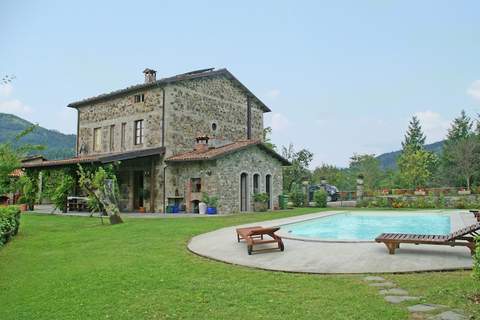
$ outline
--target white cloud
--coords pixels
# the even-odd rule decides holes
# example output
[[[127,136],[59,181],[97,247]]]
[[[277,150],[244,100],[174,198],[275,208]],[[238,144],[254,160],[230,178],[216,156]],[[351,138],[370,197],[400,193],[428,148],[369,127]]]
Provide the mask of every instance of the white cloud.
[[[0,96],[2,96],[6,97],[10,96],[13,91],[13,86],[11,84],[7,83],[8,84],[4,84],[0,85]]]
[[[467,93],[474,99],[480,101],[480,80],[477,80],[473,82],[467,90]]]
[[[5,113],[9,113],[17,115],[22,117],[28,115],[32,114],[32,109],[28,106],[24,104],[20,101],[16,99],[11,100],[1,101],[0,102],[0,112]]]
[[[271,99],[276,99],[280,94],[281,93],[279,89],[273,89],[269,91],[266,94],[267,97]]]
[[[271,118],[268,125],[269,126],[271,127],[273,131],[283,131],[287,129],[289,127],[290,123],[287,117],[284,115],[280,113],[272,113]]]
[[[440,114],[429,110],[425,111],[414,113],[420,121],[422,128],[424,132],[427,137],[427,142],[435,142],[444,139],[447,133],[447,131],[450,125],[449,121],[445,120]]]

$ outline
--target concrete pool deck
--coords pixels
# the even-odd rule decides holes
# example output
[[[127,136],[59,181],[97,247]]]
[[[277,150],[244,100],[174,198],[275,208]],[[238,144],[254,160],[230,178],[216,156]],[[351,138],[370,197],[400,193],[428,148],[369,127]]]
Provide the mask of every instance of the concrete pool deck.
[[[284,236],[285,251],[281,252],[277,250],[248,255],[245,242],[237,243],[235,228],[240,227],[259,225],[264,227],[277,226],[338,213],[340,211],[329,211],[316,213],[225,228],[193,237],[187,246],[189,250],[201,256],[216,260],[238,265],[276,271],[329,274],[342,273],[386,273],[432,271],[467,269],[472,269],[472,260],[469,250],[464,247],[458,247],[404,244],[397,250],[395,255],[389,255],[385,245],[372,242],[344,242],[316,241],[301,239],[292,239],[284,230],[279,234]],[[476,222],[472,214],[467,211],[443,211],[427,210],[436,213],[453,213],[451,221],[452,229],[457,229]]]

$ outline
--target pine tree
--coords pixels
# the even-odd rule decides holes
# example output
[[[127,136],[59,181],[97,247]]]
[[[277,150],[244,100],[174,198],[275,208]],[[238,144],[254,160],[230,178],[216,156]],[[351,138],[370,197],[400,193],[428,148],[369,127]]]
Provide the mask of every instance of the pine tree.
[[[441,157],[441,161],[444,183],[451,185],[463,185],[464,181],[467,181],[466,185],[468,188],[474,175],[469,175],[469,171],[477,169],[470,169],[470,166],[465,165],[465,159],[469,159],[466,161],[473,161],[470,159],[477,159],[479,151],[476,145],[479,142],[475,139],[473,129],[473,123],[464,110],[462,110],[460,116],[454,119],[448,132]],[[472,148],[472,150],[467,150],[468,148]]]
[[[423,149],[425,142],[426,138],[423,132],[421,127],[420,122],[416,116],[413,116],[411,122],[410,120],[409,126],[407,132],[405,136],[405,141],[401,143],[403,150],[410,149],[416,151]]]
[[[456,141],[467,138],[472,135],[472,130],[473,124],[470,118],[465,114],[467,113],[462,109],[460,116],[454,119],[452,123],[451,127],[448,131],[447,138],[447,143],[455,142]]]

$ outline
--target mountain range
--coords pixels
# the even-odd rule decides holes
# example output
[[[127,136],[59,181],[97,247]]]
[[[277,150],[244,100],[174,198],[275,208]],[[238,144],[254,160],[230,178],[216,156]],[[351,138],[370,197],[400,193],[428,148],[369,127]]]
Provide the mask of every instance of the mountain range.
[[[32,132],[21,138],[19,143],[24,144],[41,145],[45,146],[45,150],[34,151],[33,154],[40,154],[49,159],[62,159],[72,157],[75,155],[75,151],[76,135],[72,134],[64,134],[55,130],[50,130],[36,125]],[[4,143],[10,141],[15,141],[15,137],[26,129],[34,125],[30,122],[12,114],[0,113],[0,143]]]
[[[44,145],[46,150],[37,151],[34,153],[40,154],[49,159],[62,159],[72,157],[75,155],[76,134],[64,134],[55,130],[51,130],[38,126],[29,134],[22,138],[21,142],[36,145]],[[14,140],[16,136],[26,129],[32,126],[32,123],[17,116],[10,114],[0,113],[0,143]],[[383,169],[392,169],[396,168],[396,161],[401,152],[401,150],[381,154],[377,157]],[[444,141],[440,141],[431,144],[425,145],[425,149],[436,153],[440,153],[443,147]]]
[[[376,157],[379,161],[380,162],[380,166],[384,169],[395,169],[396,167],[396,162],[401,153],[401,149],[396,151],[390,152],[382,154]],[[425,145],[425,149],[427,150],[438,154],[439,153],[443,150],[444,141],[439,141],[437,142]]]

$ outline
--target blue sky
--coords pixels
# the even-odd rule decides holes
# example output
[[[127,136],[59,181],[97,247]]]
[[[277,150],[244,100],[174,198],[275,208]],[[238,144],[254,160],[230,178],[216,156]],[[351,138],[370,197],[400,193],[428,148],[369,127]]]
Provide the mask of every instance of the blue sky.
[[[410,117],[415,114],[420,117],[430,143],[444,136],[451,120],[464,109],[474,118],[480,109],[480,2],[476,1],[251,1],[125,1],[18,1],[2,0],[0,4],[0,75],[13,74],[17,77],[10,85],[0,87],[0,111],[13,113],[46,127],[73,134],[76,129],[76,112],[65,107],[69,102],[142,82],[144,67],[156,69],[161,77],[207,67],[226,67],[232,72],[274,111],[265,117],[266,124],[273,127],[273,140],[278,145],[294,144],[297,148],[306,147],[315,153],[314,165],[327,163],[345,166],[353,153],[381,153],[398,149]]]

